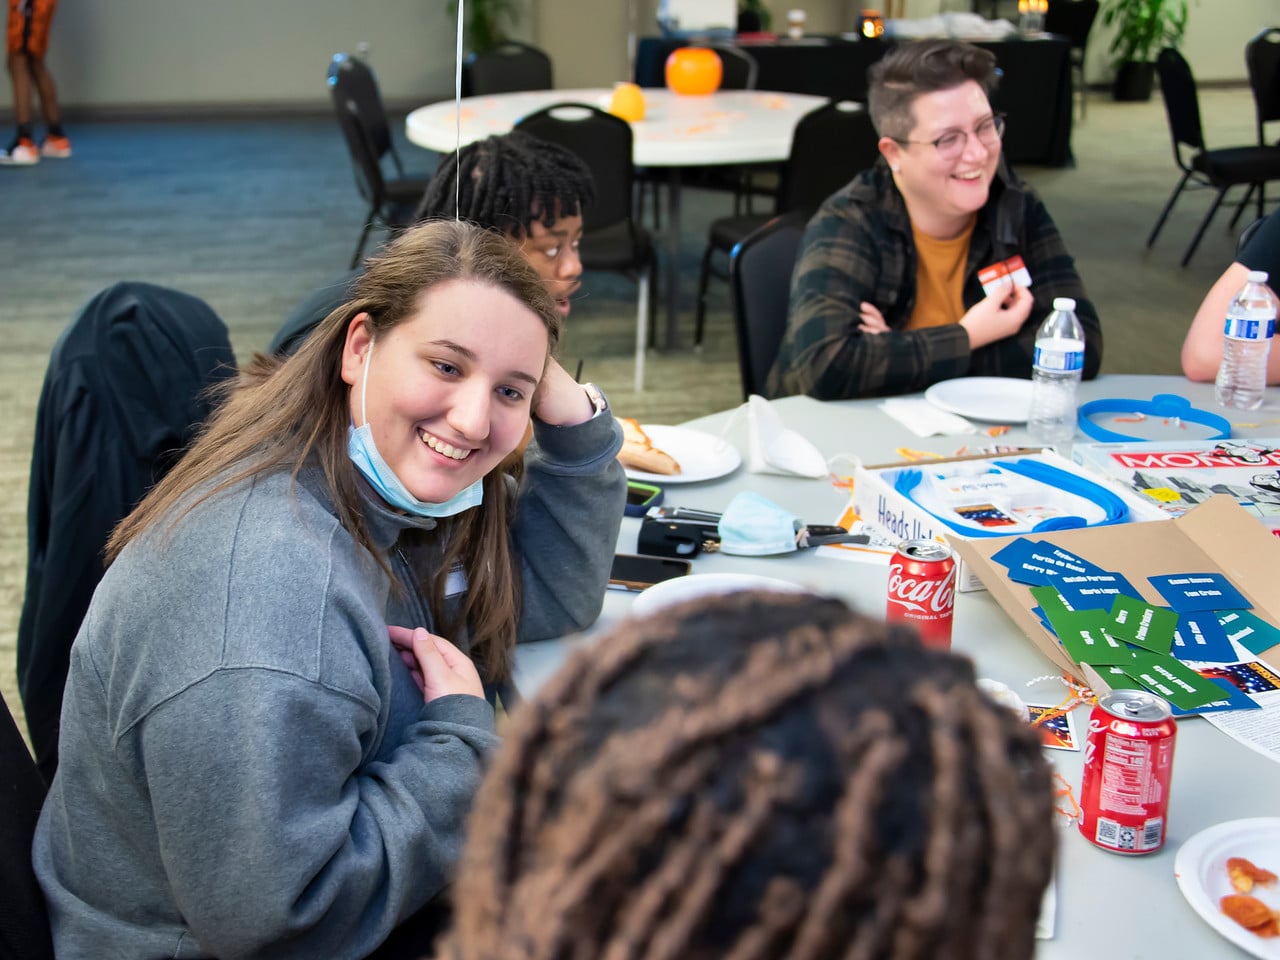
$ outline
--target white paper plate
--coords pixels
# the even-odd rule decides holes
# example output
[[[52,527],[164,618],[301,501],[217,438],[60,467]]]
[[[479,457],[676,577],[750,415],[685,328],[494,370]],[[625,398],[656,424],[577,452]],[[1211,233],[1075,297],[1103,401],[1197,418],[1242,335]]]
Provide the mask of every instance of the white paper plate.
[[[768,577],[746,574],[722,573],[692,574],[667,580],[648,588],[637,595],[631,609],[634,615],[647,615],[667,606],[700,596],[716,595],[746,590],[784,592],[808,592],[805,588],[791,582]]]
[[[969,418],[1005,424],[1023,423],[1027,421],[1031,395],[1031,380],[998,377],[966,377],[939,382],[926,389],[925,397],[938,408]]]
[[[1251,818],[1220,823],[1201,831],[1184,842],[1176,854],[1174,865],[1175,877],[1183,895],[1191,906],[1207,923],[1228,940],[1254,956],[1266,960],[1280,960],[1280,938],[1261,939],[1223,914],[1219,906],[1220,897],[1234,892],[1227,874],[1226,860],[1234,856],[1245,857],[1261,868],[1280,874],[1280,818]],[[1256,886],[1251,893],[1274,910],[1280,909],[1280,886],[1268,888]]]
[[[729,474],[741,464],[741,456],[737,449],[726,441],[711,434],[682,427],[643,424],[642,429],[649,437],[653,445],[669,454],[680,464],[682,472],[674,475],[656,474],[628,467],[626,473],[628,477],[664,486],[715,479]]]

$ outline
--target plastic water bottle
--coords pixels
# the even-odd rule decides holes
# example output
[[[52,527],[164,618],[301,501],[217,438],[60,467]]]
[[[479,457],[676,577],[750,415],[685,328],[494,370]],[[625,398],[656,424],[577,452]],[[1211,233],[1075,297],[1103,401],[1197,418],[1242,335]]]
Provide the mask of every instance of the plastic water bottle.
[[[1263,271],[1250,271],[1245,285],[1229,305],[1225,319],[1222,359],[1215,383],[1215,396],[1219,405],[1241,409],[1254,409],[1262,405],[1266,383],[1266,373],[1271,340],[1275,330],[1277,311],[1277,296],[1267,285],[1268,274]]]
[[[1085,344],[1082,328],[1075,314],[1075,301],[1070,298],[1055,298],[1051,312],[1042,324],[1036,336],[1031,399],[1028,421],[1028,429],[1034,441],[1043,444],[1069,443],[1075,435],[1077,404],[1077,390],[1083,374]]]

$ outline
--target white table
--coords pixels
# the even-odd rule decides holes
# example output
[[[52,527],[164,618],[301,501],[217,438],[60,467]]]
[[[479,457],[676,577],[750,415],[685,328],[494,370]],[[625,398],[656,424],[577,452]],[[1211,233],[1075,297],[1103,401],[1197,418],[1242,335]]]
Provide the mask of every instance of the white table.
[[[1183,841],[1201,829],[1226,820],[1280,814],[1280,765],[1258,756],[1199,719],[1181,721],[1175,759],[1167,840],[1164,849],[1152,855],[1126,857],[1102,851],[1085,840],[1074,827],[1060,833],[1055,939],[1037,942],[1039,960],[1076,960],[1093,955],[1139,960],[1194,960],[1248,956],[1205,925],[1184,901],[1173,876],[1174,855]],[[855,453],[866,463],[893,461],[900,445],[950,455],[962,444],[990,442],[986,437],[914,437],[870,401],[825,403],[794,396],[774,403],[784,423],[810,438],[824,454]],[[1059,673],[985,591],[957,595],[952,645],[975,659],[978,674],[1004,682],[1036,702],[1058,702],[1062,688],[1045,685],[1028,694],[1024,684],[1032,678]],[[748,558],[709,554],[694,559],[694,572],[749,572],[793,581],[816,591],[835,595],[873,615],[884,615],[886,567],[831,559],[805,551],[780,557]],[[832,523],[848,498],[827,481],[752,474],[745,468],[746,420],[741,418],[725,437],[744,453],[744,466],[721,480],[666,487],[666,504],[721,510],[737,490],[753,489],[813,523]],[[1280,389],[1272,388],[1263,411],[1225,411],[1215,406],[1211,384],[1192,384],[1177,377],[1111,376],[1081,385],[1082,399],[1117,397],[1145,399],[1162,392],[1183,394],[1196,406],[1222,413],[1235,424],[1280,417]],[[569,653],[625,616],[635,595],[609,592],[600,622],[586,635],[519,646],[516,656],[517,683],[526,695],[536,690]],[[1082,764],[1081,752],[1048,751],[1048,756],[1078,793]],[[625,519],[618,543],[619,552],[635,552],[639,519]],[[685,425],[719,435],[732,413],[722,412]],[[1024,428],[1015,428],[998,442],[1030,443]],[[1086,708],[1077,709],[1077,733],[1083,737]]]
[[[674,346],[676,333],[677,271],[680,224],[680,170],[684,167],[783,161],[789,154],[794,126],[801,116],[826,102],[824,97],[762,91],[720,91],[706,96],[683,96],[666,89],[647,88],[643,92],[646,104],[645,118],[633,124],[633,163],[638,167],[666,168],[669,174],[668,221],[665,241],[667,318],[663,346]],[[530,91],[464,98],[458,108],[451,99],[416,109],[406,119],[406,135],[413,144],[445,153],[491,135],[507,133],[523,117],[552,104],[575,101],[607,109],[612,91],[604,88]]]

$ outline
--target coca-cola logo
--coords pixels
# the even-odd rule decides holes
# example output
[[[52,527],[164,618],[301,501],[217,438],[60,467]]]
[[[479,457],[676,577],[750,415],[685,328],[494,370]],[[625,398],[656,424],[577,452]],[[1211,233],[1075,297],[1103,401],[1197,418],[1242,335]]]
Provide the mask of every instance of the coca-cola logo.
[[[891,568],[888,586],[889,599],[909,609],[920,613],[947,614],[952,611],[954,603],[954,575],[941,580],[903,576],[901,568]]]

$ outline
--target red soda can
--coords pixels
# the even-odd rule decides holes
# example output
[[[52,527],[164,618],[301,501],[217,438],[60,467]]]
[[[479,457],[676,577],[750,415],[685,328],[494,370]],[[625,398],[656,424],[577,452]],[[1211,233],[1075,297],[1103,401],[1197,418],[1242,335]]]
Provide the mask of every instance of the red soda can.
[[[916,627],[925,646],[943,649],[950,649],[956,578],[956,562],[949,547],[937,541],[923,539],[902,541],[898,546],[889,566],[886,615],[886,621],[907,621]]]
[[[1090,715],[1084,753],[1084,768],[1080,799],[1081,815],[1078,825],[1082,834],[1099,847],[1122,854],[1146,854],[1160,849],[1164,844],[1174,748],[1177,729],[1168,702],[1146,691],[1121,689],[1100,696]]]

